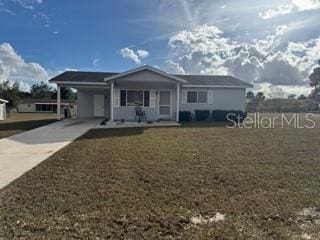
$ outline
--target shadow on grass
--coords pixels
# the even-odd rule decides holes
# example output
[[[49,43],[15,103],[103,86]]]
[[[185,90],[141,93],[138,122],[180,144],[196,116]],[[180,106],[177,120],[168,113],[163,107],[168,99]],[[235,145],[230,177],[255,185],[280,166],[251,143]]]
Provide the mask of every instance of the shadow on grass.
[[[220,122],[187,122],[189,123],[184,123],[179,126],[161,126],[139,127],[118,128],[100,129],[93,129],[89,131],[79,139],[94,139],[101,138],[118,137],[122,137],[138,135],[143,134],[144,131],[149,129],[156,128],[210,128],[226,128],[227,124],[228,123]]]
[[[34,120],[24,121],[14,122],[4,123],[0,123],[0,131],[13,130],[28,130],[43,126],[56,121],[55,119],[47,119],[43,120]]]
[[[221,122],[205,121],[193,121],[191,122],[186,122],[182,123],[181,127],[184,128],[227,128],[228,124],[230,126],[232,126],[232,123],[225,122]]]
[[[125,128],[105,129],[94,129],[90,130],[84,135],[79,139],[95,139],[100,138],[117,137],[121,137],[137,135],[143,134],[144,130],[148,129],[147,128],[139,127],[135,128]]]

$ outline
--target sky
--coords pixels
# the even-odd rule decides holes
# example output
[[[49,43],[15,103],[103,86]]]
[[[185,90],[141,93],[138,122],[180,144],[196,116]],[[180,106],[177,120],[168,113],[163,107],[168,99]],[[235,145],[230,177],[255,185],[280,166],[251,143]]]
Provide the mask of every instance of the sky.
[[[120,72],[146,64],[159,68],[170,73],[231,75],[254,84],[254,92],[262,91],[269,97],[284,97],[289,94],[309,94],[308,76],[317,65],[320,58],[320,0],[178,0],[120,0],[116,1],[94,0],[0,0],[0,82],[8,80],[20,82],[21,88],[27,90],[36,82],[45,81],[66,70],[83,71],[105,71]]]

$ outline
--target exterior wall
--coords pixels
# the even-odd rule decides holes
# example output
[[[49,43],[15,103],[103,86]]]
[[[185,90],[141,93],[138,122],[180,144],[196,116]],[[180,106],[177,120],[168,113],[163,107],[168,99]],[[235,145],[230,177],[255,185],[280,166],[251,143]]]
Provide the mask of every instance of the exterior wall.
[[[240,110],[245,111],[245,88],[181,88],[181,92],[185,90],[188,91],[198,91],[205,90],[203,91],[209,90],[213,91],[213,104],[196,104],[184,103],[182,98],[184,97],[180,93],[180,111],[187,111],[194,112],[194,110],[211,110],[209,111],[216,110]]]
[[[77,110],[77,116],[81,118],[90,118],[94,117],[94,95],[104,95],[105,97],[104,107],[105,109],[105,118],[109,118],[110,116],[110,91],[109,89],[105,90],[101,89],[94,90],[78,89]]]
[[[18,112],[25,113],[32,113],[36,112],[35,104],[30,103],[28,104],[18,104]]]

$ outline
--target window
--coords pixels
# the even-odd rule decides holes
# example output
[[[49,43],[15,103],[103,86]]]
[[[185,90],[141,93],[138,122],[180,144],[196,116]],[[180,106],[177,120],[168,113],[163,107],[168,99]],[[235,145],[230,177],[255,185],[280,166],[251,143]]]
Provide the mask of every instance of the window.
[[[120,106],[146,106],[146,107],[150,106],[150,91],[136,90],[121,90],[120,93]]]
[[[36,104],[36,112],[52,112],[56,111],[57,108],[56,105],[48,104]]]
[[[198,103],[207,103],[207,92],[205,91],[199,91],[198,94]]]
[[[188,91],[187,94],[187,103],[196,103],[200,104],[207,103],[208,101],[208,96],[207,91]]]
[[[197,92],[195,91],[188,91],[187,94],[187,102],[190,103],[197,103]]]
[[[129,90],[127,92],[127,106],[143,106],[143,91]]]
[[[150,105],[150,92],[148,91],[144,91],[144,105],[145,107],[149,107]]]
[[[127,91],[125,90],[121,90],[120,93],[120,106],[126,106]]]
[[[37,104],[36,105],[36,110],[37,112],[41,112],[41,105]]]

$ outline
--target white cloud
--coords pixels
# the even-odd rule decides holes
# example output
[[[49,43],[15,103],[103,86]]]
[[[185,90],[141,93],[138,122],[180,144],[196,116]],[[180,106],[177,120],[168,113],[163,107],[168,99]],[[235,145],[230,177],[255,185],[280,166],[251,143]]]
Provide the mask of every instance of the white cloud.
[[[44,1],[40,0],[11,0],[11,1],[16,3],[20,5],[22,7],[26,9],[33,10],[35,7],[35,5],[40,4]]]
[[[94,58],[92,61],[92,65],[95,66],[97,66],[100,61],[100,59],[98,58]]]
[[[242,43],[225,36],[221,30],[215,26],[205,24],[198,26],[191,30],[187,30],[181,31],[170,38],[168,44],[171,50],[169,59],[166,62],[166,68],[172,72],[195,74],[230,74],[246,81],[254,83],[257,89],[264,84],[280,86],[285,91],[294,90],[299,93],[303,88],[305,93],[309,91],[307,78],[316,62],[320,57],[320,38],[305,42],[289,43],[283,49],[279,49],[281,39],[287,30],[287,26],[278,26],[273,33],[261,40],[256,40],[250,43]]]
[[[14,81],[18,81],[24,89],[28,88],[32,84],[38,81],[47,81],[49,77],[47,72],[40,64],[32,62],[27,62],[19,55],[16,52],[13,48],[9,43],[0,44],[0,82],[9,80],[10,82]]]
[[[139,49],[140,50],[135,51],[127,47],[120,50],[120,52],[121,56],[127,59],[131,59],[132,60],[137,64],[141,64],[141,60],[144,59],[149,56],[149,52],[148,51]]]
[[[259,15],[262,19],[270,19],[280,15],[284,15],[289,14],[293,12],[300,12],[304,11],[320,9],[320,0],[292,0],[287,4],[285,4],[281,5],[274,9],[270,9],[263,12],[260,12]]]
[[[139,49],[138,51],[137,49],[137,55],[142,59],[143,59],[149,56],[149,52],[148,51]]]
[[[183,68],[177,63],[172,61],[173,60],[167,60],[166,63],[167,66],[166,67],[168,72],[173,72],[177,74],[185,74],[185,72]]]

